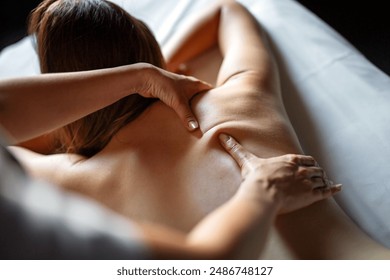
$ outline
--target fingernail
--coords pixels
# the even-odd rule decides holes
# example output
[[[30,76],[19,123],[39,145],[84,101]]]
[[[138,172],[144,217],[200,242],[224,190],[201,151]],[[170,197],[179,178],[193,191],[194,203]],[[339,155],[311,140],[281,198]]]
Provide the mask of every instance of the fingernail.
[[[219,138],[222,143],[225,147],[232,148],[234,146],[234,142],[233,142],[231,137],[228,135],[223,133],[219,135]]]
[[[332,187],[331,189],[333,193],[335,193],[341,191],[342,187],[342,184],[338,184],[333,186]]]
[[[220,135],[219,133],[219,138],[222,142],[226,143],[230,138],[229,136],[223,133],[221,133]]]
[[[197,121],[193,120],[192,120],[188,122],[188,127],[191,129],[189,130],[194,130],[198,128],[199,126]]]

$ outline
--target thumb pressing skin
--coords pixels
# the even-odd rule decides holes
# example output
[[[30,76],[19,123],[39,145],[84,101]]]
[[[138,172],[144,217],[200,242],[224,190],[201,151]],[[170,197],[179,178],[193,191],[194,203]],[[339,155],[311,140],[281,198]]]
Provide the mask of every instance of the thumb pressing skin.
[[[200,93],[211,89],[212,85],[209,84],[191,77],[187,77],[186,83],[186,87],[184,91],[186,93],[182,97],[177,107],[174,108],[179,117],[182,121],[184,125],[189,131],[193,131],[199,128],[199,124],[196,118],[191,109],[189,100],[194,96]]]
[[[199,126],[198,122],[191,110],[190,105],[186,102],[181,102],[175,110],[177,114],[183,123],[183,124],[189,131],[193,131],[197,129]]]

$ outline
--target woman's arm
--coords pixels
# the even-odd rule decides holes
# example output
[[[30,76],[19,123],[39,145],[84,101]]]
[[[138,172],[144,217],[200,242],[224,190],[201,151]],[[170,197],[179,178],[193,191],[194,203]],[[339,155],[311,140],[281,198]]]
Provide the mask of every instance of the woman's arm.
[[[163,47],[164,56],[169,70],[175,72],[180,72],[181,65],[191,60],[210,48],[217,45],[218,41],[218,37],[219,17],[222,3],[227,1],[212,1],[211,5],[201,12],[188,19],[174,34],[170,39]]]
[[[322,169],[317,166],[315,161],[311,156],[295,155],[289,155],[267,159],[260,159],[247,151],[231,137],[225,135],[220,138],[222,146],[230,153],[242,169],[243,181],[238,191],[232,199],[207,216],[187,235],[165,228],[152,225],[142,225],[146,241],[151,247],[155,258],[168,258],[172,259],[189,258],[212,259],[240,258],[244,259],[253,258],[258,258],[267,240],[268,233],[278,214],[294,211],[331,196],[340,190],[341,185],[329,185]]]
[[[267,39],[264,32],[257,21],[245,7],[236,2],[231,2],[221,6],[221,12],[218,36],[219,45],[223,58],[223,62],[219,72],[217,85],[222,85],[230,79],[239,77],[246,79],[246,83],[253,86],[260,87],[263,91],[267,86],[278,84],[278,75],[273,55],[269,48]]]
[[[11,135],[16,143],[33,138],[67,124],[109,105],[130,94],[138,93],[145,97],[158,98],[176,111],[185,126],[192,130],[197,128],[197,122],[190,109],[188,101],[195,93],[209,88],[211,86],[193,78],[174,74],[145,63],[140,63],[132,65],[106,69],[74,73],[46,74],[32,77],[18,78],[0,81],[0,123]]]
[[[252,73],[256,76],[261,77],[261,81],[269,83],[275,79],[278,79],[275,62],[269,48],[266,36],[256,20],[247,9],[240,4],[234,1],[217,1],[204,12],[194,17],[187,21],[183,28],[179,29],[171,40],[164,47],[164,54],[166,58],[168,67],[171,71],[175,71],[179,70],[181,64],[188,62],[195,57],[205,51],[214,46],[218,45],[223,57],[223,63],[220,69],[218,78],[217,85],[221,85],[233,77],[239,74]]]

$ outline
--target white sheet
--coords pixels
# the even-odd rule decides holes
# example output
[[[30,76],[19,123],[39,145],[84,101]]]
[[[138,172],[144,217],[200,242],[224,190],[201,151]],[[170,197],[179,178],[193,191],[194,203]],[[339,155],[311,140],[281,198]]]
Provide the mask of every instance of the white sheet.
[[[329,175],[334,181],[343,183],[344,191],[337,196],[338,203],[366,232],[386,246],[390,247],[390,172],[388,161],[390,157],[390,112],[390,78],[375,67],[338,34],[317,17],[293,0],[241,0],[248,7],[268,32],[278,59],[282,78],[283,95],[288,112],[306,153],[313,155],[327,171]],[[155,33],[158,40],[162,45],[175,32],[175,28],[185,21],[188,15],[198,12],[209,4],[211,0],[145,0],[141,1],[129,0],[114,0],[137,17],[146,21]],[[38,73],[38,64],[31,44],[31,40],[27,38],[3,51],[0,55],[0,77],[29,75]]]

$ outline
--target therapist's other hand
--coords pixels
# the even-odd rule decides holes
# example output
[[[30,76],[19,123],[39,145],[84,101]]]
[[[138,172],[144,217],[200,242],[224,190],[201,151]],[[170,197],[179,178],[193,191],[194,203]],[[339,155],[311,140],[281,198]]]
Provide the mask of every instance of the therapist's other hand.
[[[236,141],[233,137],[223,134],[219,137],[222,145],[238,164],[240,166],[243,180],[239,190],[242,194],[250,197],[259,203],[266,201],[278,204],[279,208],[279,214],[291,212],[307,206],[313,203],[330,197],[334,194],[341,190],[341,184],[333,185],[327,178],[325,173],[311,156],[291,154],[270,158],[259,158],[248,151]]]
[[[149,78],[140,93],[142,96],[150,98],[157,98],[173,109],[179,117],[185,127],[191,131],[196,130],[199,126],[198,122],[190,107],[190,99],[196,94],[203,91],[211,89],[212,85],[192,77],[176,74],[156,67],[152,67],[150,73]]]

